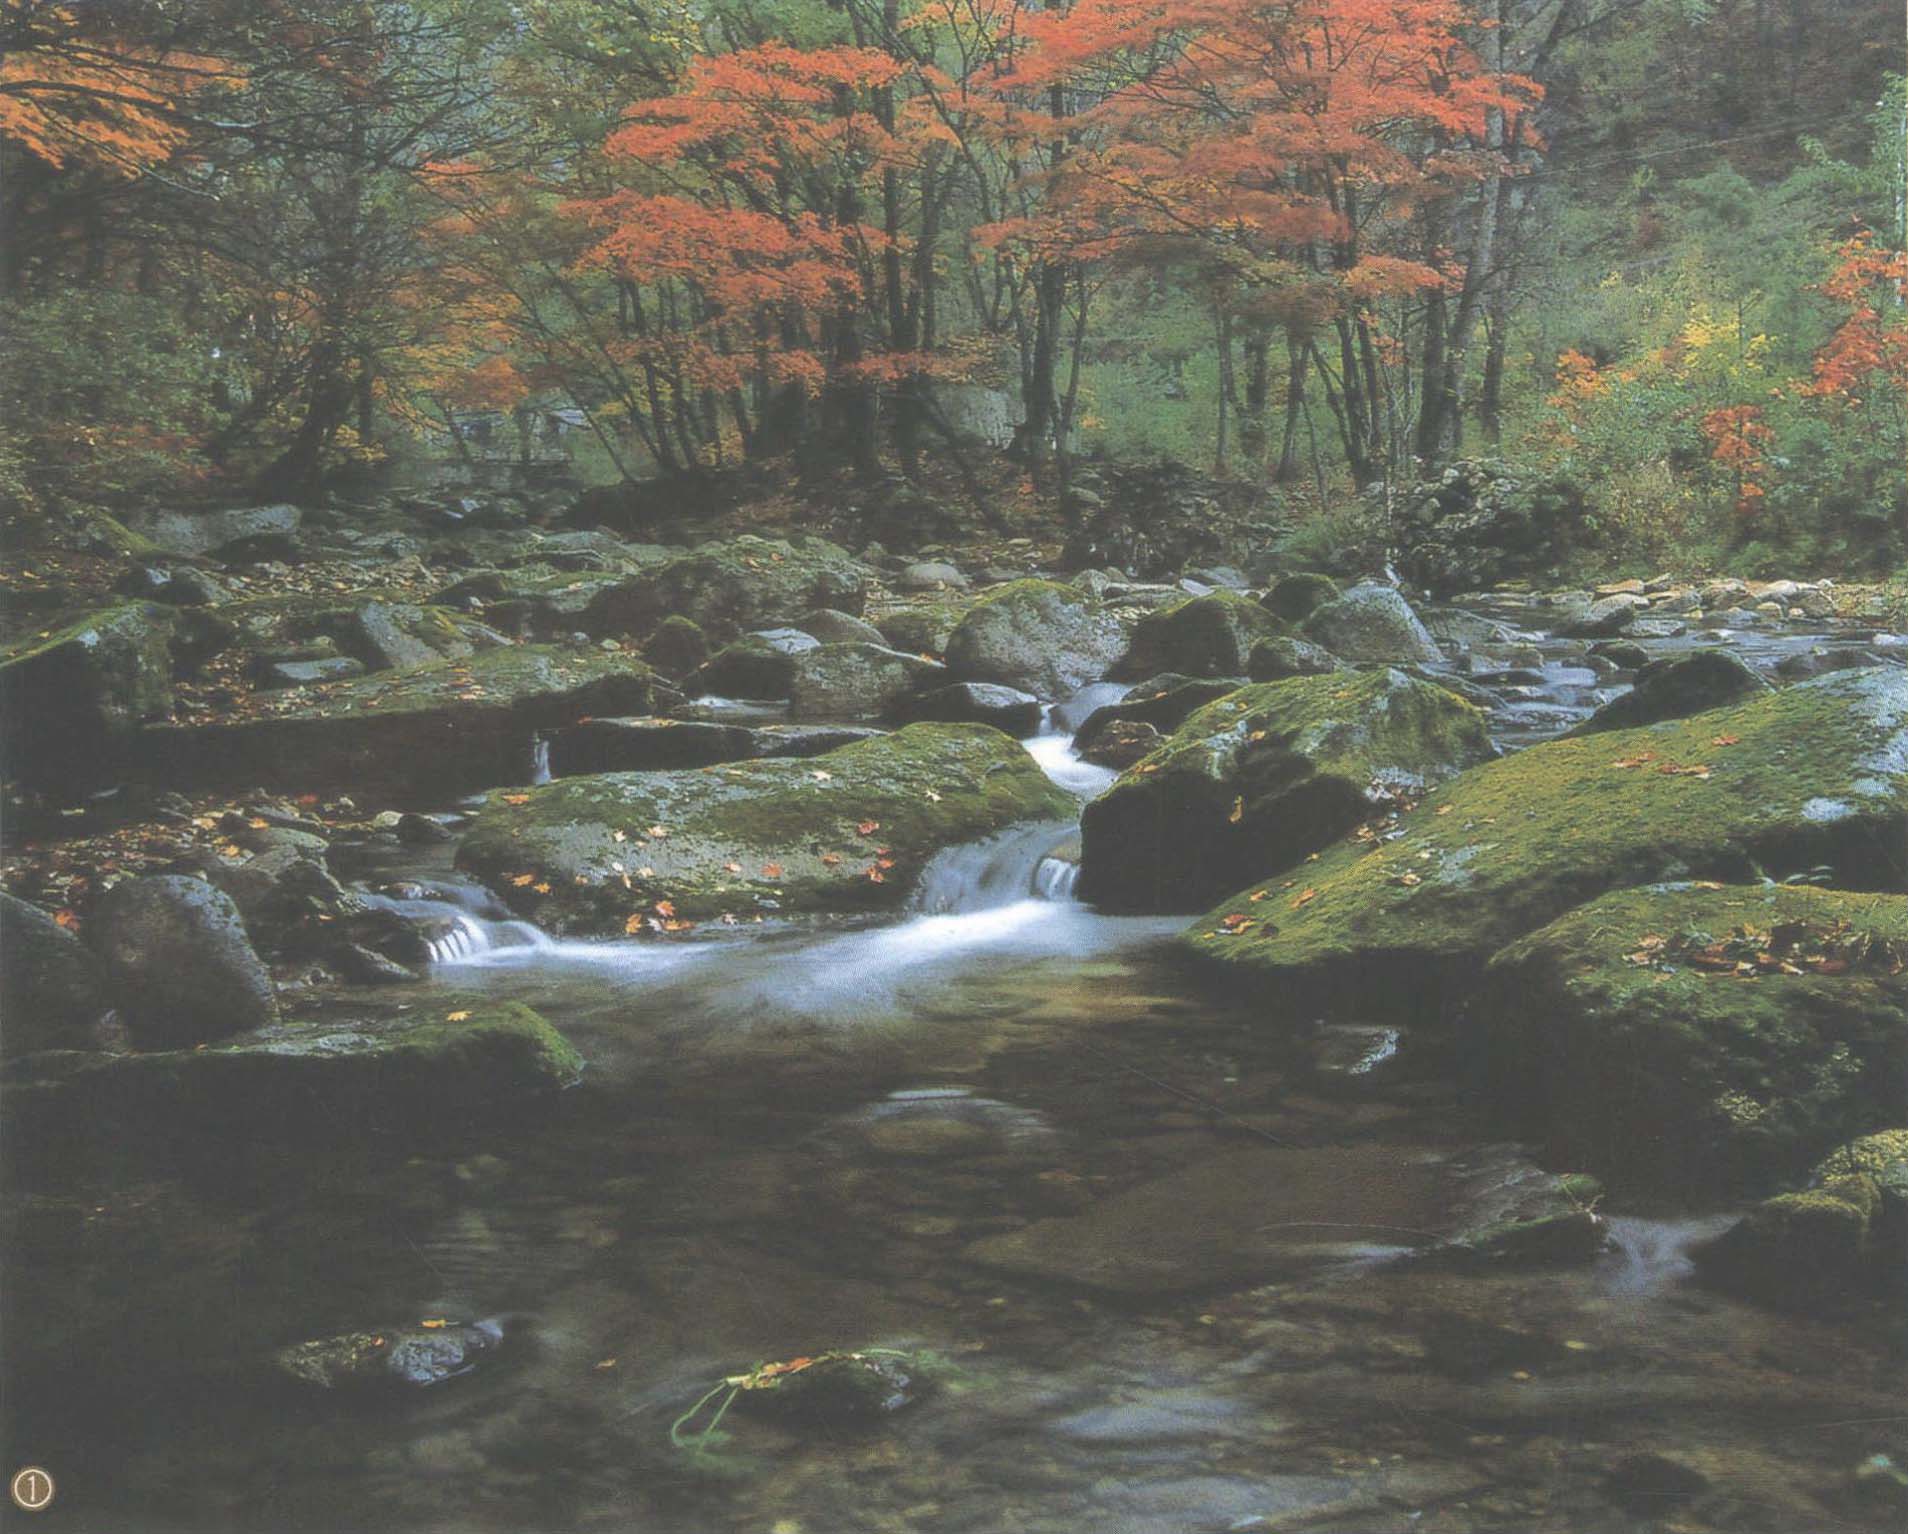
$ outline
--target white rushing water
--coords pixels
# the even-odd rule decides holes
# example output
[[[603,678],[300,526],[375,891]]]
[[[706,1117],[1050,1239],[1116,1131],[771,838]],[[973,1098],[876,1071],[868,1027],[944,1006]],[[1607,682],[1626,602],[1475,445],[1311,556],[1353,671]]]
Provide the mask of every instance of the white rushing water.
[[[1106,789],[1119,776],[1115,770],[1082,761],[1075,752],[1071,734],[1049,733],[1035,736],[1022,741],[1023,746],[1052,781],[1084,799],[1095,797]]]

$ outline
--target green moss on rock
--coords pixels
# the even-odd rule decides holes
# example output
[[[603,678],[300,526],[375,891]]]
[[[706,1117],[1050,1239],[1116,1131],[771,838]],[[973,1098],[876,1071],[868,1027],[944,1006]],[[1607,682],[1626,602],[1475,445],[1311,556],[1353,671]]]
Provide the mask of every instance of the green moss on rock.
[[[1391,669],[1366,673],[1296,678],[1242,688],[1205,705],[1088,807],[1082,822],[1081,896],[1111,910],[1189,910],[1249,878],[1272,874],[1325,845],[1399,795],[1414,795],[1493,754],[1482,713],[1445,691]]]
[[[1064,698],[1086,683],[1109,674],[1126,649],[1126,631],[1119,616],[1075,588],[1044,580],[1025,579],[1008,583],[990,592],[968,610],[949,638],[945,657],[952,680],[992,682],[1015,687],[1047,700]]]
[[[460,792],[528,779],[533,736],[580,719],[649,713],[654,702],[655,677],[632,657],[535,646],[512,646],[405,672],[380,674],[316,689],[288,713],[228,723],[148,727],[128,761],[130,769],[169,785],[194,788],[263,785],[282,790],[347,791],[406,802],[438,801]]]
[[[806,760],[768,759],[697,770],[608,774],[568,779],[522,793],[494,795],[458,849],[458,865],[477,873],[527,916],[558,931],[622,933],[631,919],[688,920],[763,912],[845,912],[901,905],[931,853],[1023,821],[1064,818],[1075,802],[1044,775],[1020,746],[992,727],[970,724],[919,724]]]
[[[172,644],[178,620],[173,610],[153,603],[127,602],[100,609],[58,628],[33,635],[0,649],[0,737],[5,749],[4,774],[50,789],[85,787],[110,775],[113,761],[142,722],[163,717],[172,710]]]
[[[1131,680],[1168,672],[1207,677],[1244,676],[1252,648],[1256,641],[1287,633],[1287,625],[1258,602],[1231,590],[1216,590],[1143,615],[1135,625],[1128,653],[1119,666],[1119,674]]]
[[[593,599],[579,627],[592,635],[648,635],[671,614],[692,618],[714,642],[792,619],[820,606],[859,615],[865,606],[871,572],[838,546],[813,536],[782,540],[745,536],[705,544],[618,582]]]
[[[156,1140],[178,1136],[349,1137],[409,1134],[447,1116],[495,1108],[575,1083],[584,1067],[581,1057],[553,1026],[523,1004],[432,994],[428,1010],[282,1022],[198,1049],[107,1055],[68,1052],[32,1058],[10,1077],[5,1094],[11,1131],[34,1154],[65,1140],[114,1135]]]
[[[1375,848],[1353,842],[1334,846],[1306,869],[1301,887],[1244,888],[1189,929],[1182,942],[1242,977],[1275,981],[1296,996],[1343,1007],[1379,1003],[1434,1015],[1447,993],[1474,980],[1491,954],[1545,922],[1611,889],[1666,879],[1782,876],[1826,865],[1850,888],[1900,888],[1904,878],[1901,827],[1908,808],[1908,671],[1878,668],[1839,674],[1688,720],[1543,744],[1472,770],[1438,788],[1399,822],[1400,835]]]
[[[1689,1193],[1714,1185],[1755,1188],[1794,1174],[1830,1146],[1908,1114],[1908,980],[1896,955],[1908,955],[1908,897],[1785,886],[1695,886],[1680,883],[1617,891],[1556,919],[1495,956],[1468,1011],[1484,1086],[1519,1131],[1541,1139],[1554,1153],[1628,1181]]]

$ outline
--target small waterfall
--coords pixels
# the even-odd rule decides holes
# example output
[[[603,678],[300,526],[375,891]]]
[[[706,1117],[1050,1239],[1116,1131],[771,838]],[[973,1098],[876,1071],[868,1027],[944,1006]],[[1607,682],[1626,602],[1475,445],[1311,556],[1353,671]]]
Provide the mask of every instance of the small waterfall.
[[[483,963],[505,953],[517,958],[528,952],[552,949],[555,941],[531,923],[510,916],[507,909],[481,887],[450,883],[419,888],[413,886],[401,894],[368,893],[363,897],[368,904],[397,913],[418,926],[431,962],[436,965]]]
[[[1033,892],[1039,898],[1047,901],[1072,902],[1079,873],[1078,862],[1052,855],[1042,859],[1035,869],[1033,879]]]
[[[553,779],[551,764],[551,740],[549,736],[541,733],[532,736],[529,781],[532,786],[549,784]]]

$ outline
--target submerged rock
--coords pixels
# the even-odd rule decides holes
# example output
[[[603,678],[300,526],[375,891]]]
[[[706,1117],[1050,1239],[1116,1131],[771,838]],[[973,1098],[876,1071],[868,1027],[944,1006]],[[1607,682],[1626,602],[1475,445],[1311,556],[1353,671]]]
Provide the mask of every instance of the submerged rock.
[[[659,688],[647,666],[629,657],[516,645],[395,675],[376,675],[345,683],[287,712],[270,717],[194,726],[149,726],[141,735],[133,768],[167,786],[336,790],[340,784],[368,797],[415,802],[528,779],[533,736],[584,717],[641,714],[651,709]]]
[[[258,1028],[277,1019],[278,1009],[272,980],[251,944],[237,907],[226,894],[201,879],[172,875],[123,880],[101,898],[88,929],[89,943],[103,964],[105,982],[133,1039],[147,1049],[193,1045]]]
[[[1583,735],[1683,718],[1771,691],[1771,683],[1729,650],[1714,649],[1648,662],[1638,671],[1632,690],[1604,705],[1569,734]]]
[[[1711,1186],[1767,1186],[1853,1134],[1903,1121],[1908,1110],[1908,898],[1802,887],[1658,885],[1609,894],[1540,928],[1496,955],[1469,1010],[1483,1081],[1493,1102],[1554,1155],[1630,1181],[1687,1192]]]
[[[1396,1148],[1359,1146],[1316,1149],[1254,1149],[1225,1153],[1100,1200],[1082,1214],[1046,1219],[968,1245],[964,1260],[991,1270],[1117,1295],[1138,1296],[1237,1288],[1249,1283],[1298,1277],[1334,1263],[1435,1240],[1443,1175],[1435,1158],[1402,1156]]]
[[[1414,795],[1493,754],[1483,714],[1442,689],[1386,669],[1358,675],[1313,677],[1248,686],[1208,704],[1086,808],[1082,823],[1081,897],[1112,911],[1190,911],[1249,878],[1272,875],[1326,844],[1400,796]]]
[[[1441,665],[1443,658],[1438,646],[1404,597],[1387,586],[1368,584],[1356,586],[1314,609],[1302,624],[1302,635],[1344,660],[1356,663]]]
[[[1698,1275],[1706,1284],[1782,1309],[1804,1310],[1854,1299],[1886,1271],[1898,1288],[1908,1267],[1902,1256],[1901,1229],[1894,1230],[1893,1251],[1882,1238],[1882,1201],[1873,1177],[1859,1173],[1828,1178],[1809,1190],[1775,1196],[1757,1205],[1739,1223],[1692,1253]]]
[[[100,610],[65,626],[0,648],[0,751],[4,751],[4,775],[34,788],[72,791],[110,781],[114,767],[144,722],[165,717],[172,709],[172,643],[178,618],[174,610],[151,603],[128,602]]]
[[[1165,671],[1201,677],[1230,677],[1244,674],[1255,642],[1285,633],[1286,624],[1260,604],[1235,591],[1217,590],[1144,615],[1135,625],[1128,651],[1118,670],[1126,678],[1145,678]]]
[[[1075,589],[1049,581],[1030,579],[1013,582],[987,594],[967,611],[949,637],[945,654],[951,679],[999,683],[1048,699],[1063,698],[1087,683],[1107,675],[1126,650],[1126,632],[1120,619],[1110,610]]]
[[[1493,952],[1604,891],[1669,878],[1781,877],[1827,865],[1844,886],[1892,888],[1904,882],[1900,829],[1908,804],[1908,671],[1881,668],[1838,674],[1688,720],[1541,744],[1470,771],[1433,791],[1377,850],[1353,842],[1326,849],[1293,890],[1261,884],[1245,889],[1187,930],[1187,947],[1231,971],[1331,1006],[1398,1005],[1411,1015],[1435,1015],[1447,995],[1475,981]]]
[[[615,932],[732,914],[866,910],[900,905],[932,852],[1024,821],[1065,818],[1075,801],[1047,778],[1019,745],[990,726],[918,723],[805,761],[761,760],[708,771],[606,774],[565,780],[521,793],[494,795],[459,847],[458,864],[480,875],[517,909],[541,924],[568,931]]]
[[[504,1343],[504,1329],[499,1321],[486,1320],[468,1324],[382,1328],[376,1331],[356,1332],[290,1345],[271,1354],[270,1365],[276,1372],[298,1383],[328,1391],[384,1390],[428,1388],[471,1372],[483,1356],[498,1351]]]
[[[883,1349],[851,1352],[833,1351],[809,1357],[760,1366],[745,1376],[734,1401],[738,1409],[781,1418],[812,1428],[873,1420],[914,1404],[928,1384],[922,1364],[915,1355]]]

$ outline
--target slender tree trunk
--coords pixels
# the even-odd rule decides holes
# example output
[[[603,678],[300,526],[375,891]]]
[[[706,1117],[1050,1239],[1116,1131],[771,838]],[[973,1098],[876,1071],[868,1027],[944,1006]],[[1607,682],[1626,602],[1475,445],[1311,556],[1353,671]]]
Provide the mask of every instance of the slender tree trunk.
[[[1305,385],[1309,364],[1306,348],[1287,333],[1288,364],[1286,402],[1279,458],[1272,476],[1275,483],[1286,484],[1295,482],[1299,473],[1297,457],[1297,434],[1302,415],[1306,410]],[[1309,414],[1304,416],[1309,426]]]

